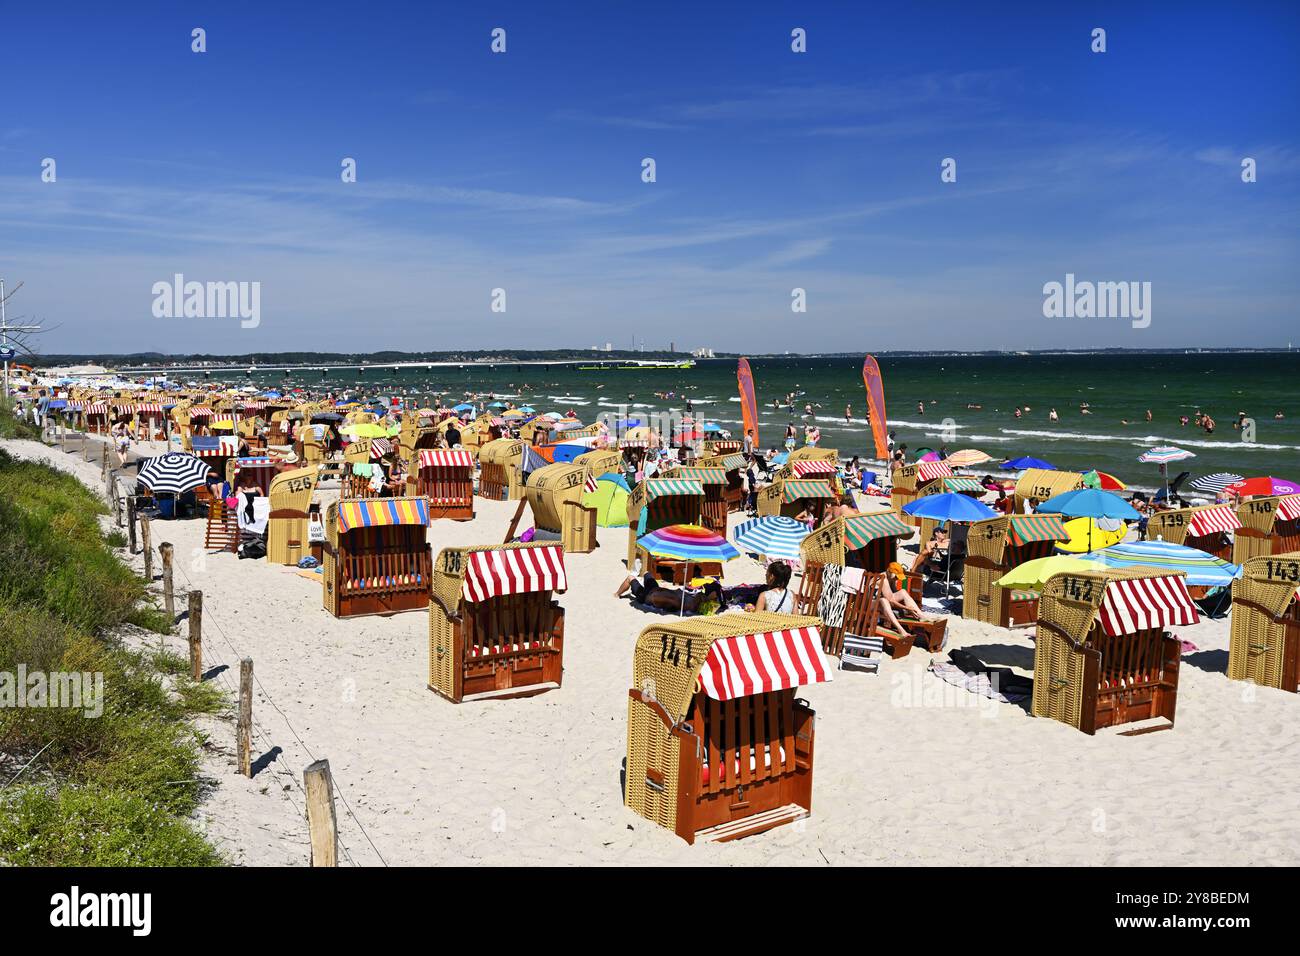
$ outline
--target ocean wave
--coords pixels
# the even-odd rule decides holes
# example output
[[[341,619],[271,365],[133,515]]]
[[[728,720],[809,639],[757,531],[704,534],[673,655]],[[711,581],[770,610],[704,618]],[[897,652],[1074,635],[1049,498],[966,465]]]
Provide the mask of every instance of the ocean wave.
[[[1122,435],[1018,429],[999,429],[1006,434],[1055,440],[1104,442],[1123,442],[1139,448],[1165,444],[1180,447],[1204,448],[1222,450],[1234,449],[1249,450],[1300,450],[1300,446],[1228,440],[1173,438],[1154,435]]]
[[[942,427],[954,430],[959,430],[968,426],[954,423],[952,424],[946,424],[941,421],[932,421],[923,423],[900,420],[893,420],[887,419],[888,426],[910,428],[924,429]]]

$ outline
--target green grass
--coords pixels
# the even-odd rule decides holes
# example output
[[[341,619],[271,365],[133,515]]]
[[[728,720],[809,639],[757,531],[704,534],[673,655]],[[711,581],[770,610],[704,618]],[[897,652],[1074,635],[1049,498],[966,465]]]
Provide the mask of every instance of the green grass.
[[[41,436],[38,428],[30,422],[30,418],[25,417],[21,419],[15,417],[12,408],[12,402],[7,398],[0,396],[0,438],[23,438],[39,440]]]
[[[191,715],[221,711],[225,700],[215,688],[189,681],[185,659],[167,651],[134,652],[106,634],[127,622],[162,632],[168,628],[165,615],[147,602],[144,583],[113,556],[110,543],[97,524],[103,505],[75,479],[42,465],[18,461],[0,450],[0,671],[68,671],[104,674],[104,711],[96,719],[66,708],[0,708],[0,787],[39,751],[39,757],[9,788],[0,791],[0,865],[203,865],[220,863],[215,851],[185,822],[200,800],[198,736],[187,721]]]

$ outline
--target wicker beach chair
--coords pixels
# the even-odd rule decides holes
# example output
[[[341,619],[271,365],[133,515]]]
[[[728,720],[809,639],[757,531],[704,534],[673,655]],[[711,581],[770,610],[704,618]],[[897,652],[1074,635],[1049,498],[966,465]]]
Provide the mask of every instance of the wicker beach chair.
[[[489,441],[480,448],[478,457],[481,467],[477,495],[492,500],[520,500],[523,496],[522,458],[526,444],[519,439],[503,439]]]
[[[460,521],[472,520],[474,516],[474,495],[473,480],[475,465],[472,453],[464,449],[438,449],[418,448],[414,454],[407,481],[407,494],[412,496],[421,495],[428,499],[431,519],[444,518]]]
[[[312,549],[308,540],[308,526],[312,495],[317,484],[317,470],[313,466],[279,472],[271,479],[268,490],[270,505],[267,527],[267,559],[270,564],[295,565]]]
[[[632,688],[629,692],[625,803],[631,810],[693,844],[696,840],[725,841],[755,834],[807,816],[811,812],[814,753],[814,711],[795,696],[796,687],[831,679],[831,671],[821,653],[817,618],[767,613],[748,613],[681,619],[668,618],[643,630],[635,644]],[[767,666],[775,658],[792,662],[789,668]]]
[[[438,555],[429,610],[429,689],[454,702],[529,696],[561,687],[565,613],[552,596],[567,589],[562,548],[552,544],[515,544],[442,550]]]
[[[1083,475],[1079,473],[1044,469],[1026,469],[1017,481],[1014,492],[1014,513],[1024,514],[1026,504],[1031,498],[1035,498],[1041,503],[1068,491],[1084,488]]]
[[[1003,627],[1009,627],[1030,624],[1037,620],[1039,595],[1037,591],[1005,588],[994,583],[1013,569],[1027,561],[1052,555],[1057,541],[1069,540],[1059,514],[1034,514],[1005,516],[970,523],[967,537],[964,576],[962,617]]]
[[[383,498],[375,499],[345,499],[329,504],[325,518],[326,540],[323,547],[322,599],[325,609],[339,618],[370,614],[387,614],[424,608],[428,605],[431,574],[431,551],[427,542],[428,506],[425,498]]]
[[[1242,577],[1234,583],[1228,668],[1228,677],[1294,693],[1300,691],[1300,594],[1300,550],[1287,553],[1263,555],[1247,559]]]
[[[597,547],[596,533],[597,523],[596,509],[585,507],[583,501],[589,472],[585,466],[574,463],[560,463],[545,466],[533,471],[524,490],[526,500],[532,511],[535,531],[558,538],[565,552],[576,553],[589,553]]]
[[[642,566],[659,576],[648,556],[639,550],[636,542],[643,535],[673,524],[701,524],[704,498],[704,487],[697,481],[669,477],[647,479],[637,484],[628,498],[627,510],[629,525],[629,542],[627,556],[627,567],[632,570],[639,556],[642,560]]]
[[[1244,564],[1252,558],[1265,555],[1279,555],[1300,551],[1300,495],[1294,495],[1255,497],[1242,500],[1237,509],[1237,516],[1241,526],[1234,532],[1232,563]]]
[[[1061,721],[1091,735],[1104,728],[1135,724],[1125,735],[1172,728],[1175,716],[1181,645],[1165,628],[1195,623],[1198,617],[1181,573],[1138,568],[1122,570],[1057,574],[1046,582],[1040,601],[1035,646],[1032,715]]]

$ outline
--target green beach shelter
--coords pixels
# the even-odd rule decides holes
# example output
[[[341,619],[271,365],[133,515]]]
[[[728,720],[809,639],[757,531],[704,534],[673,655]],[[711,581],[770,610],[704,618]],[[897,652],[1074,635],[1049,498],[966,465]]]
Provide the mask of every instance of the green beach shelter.
[[[596,489],[585,493],[582,500],[583,508],[595,508],[598,527],[624,527],[628,525],[627,509],[629,490],[625,477],[612,473],[605,473],[596,478]]]

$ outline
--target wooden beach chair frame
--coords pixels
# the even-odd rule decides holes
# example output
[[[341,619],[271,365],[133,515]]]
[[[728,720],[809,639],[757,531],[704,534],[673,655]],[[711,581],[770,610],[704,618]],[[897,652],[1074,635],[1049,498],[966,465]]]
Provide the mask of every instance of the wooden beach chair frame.
[[[1164,718],[1166,725],[1119,731],[1124,736],[1172,728],[1175,716],[1182,644],[1160,626],[1118,636],[1106,635],[1098,614],[1108,588],[1116,583],[1161,578],[1185,578],[1182,573],[1136,568],[1057,574],[1046,582],[1040,600],[1035,645],[1032,715],[1058,720],[1090,735],[1100,729]]]
[[[431,551],[426,539],[428,526],[427,503],[424,498],[383,498],[375,499],[342,499],[329,505],[324,516],[326,537],[322,551],[322,598],[324,609],[339,618],[375,614],[384,615],[427,608],[432,574]],[[339,510],[348,509],[348,528],[344,530]],[[361,515],[371,522],[368,526],[354,519]],[[402,518],[402,523],[391,523],[394,512]]]
[[[727,523],[730,510],[726,496],[727,482],[725,469],[716,467],[679,466],[664,476],[698,481],[704,489],[704,497],[701,510],[701,522],[703,526],[725,538],[727,534]]]
[[[970,523],[967,537],[963,579],[963,618],[980,621],[1000,627],[1012,627],[1032,624],[1037,620],[1039,597],[1036,591],[1006,588],[994,583],[1025,561],[1049,556],[1055,551],[1055,542],[1069,540],[1060,516],[1053,514],[1003,516]]]
[[[817,618],[767,613],[744,613],[683,619],[667,618],[644,629],[637,638],[628,708],[628,741],[624,795],[626,807],[691,844],[699,840],[718,842],[750,836],[805,817],[811,813],[816,713],[789,687],[721,701],[708,696],[699,680],[716,642],[767,634],[782,643],[817,629]]]
[[[1300,577],[1300,550],[1279,554],[1268,554],[1249,558],[1244,565],[1242,577],[1234,582],[1229,654],[1227,674],[1231,679],[1247,681],[1293,693],[1300,692]]]
[[[557,535],[565,553],[588,553],[596,549],[597,510],[583,505],[585,486],[590,471],[583,465],[572,463],[557,463],[544,466],[531,473],[524,491],[526,500],[532,511],[535,530]]]
[[[1282,496],[1262,496],[1243,499],[1237,507],[1237,518],[1242,523],[1233,536],[1232,562],[1243,565],[1253,557],[1288,554],[1300,550],[1300,494]]]
[[[460,521],[472,520],[474,516],[474,492],[473,481],[475,465],[472,453],[466,449],[451,449],[421,448],[417,446],[408,464],[407,496],[423,496],[428,499],[430,519],[445,518]]]
[[[515,543],[502,545],[444,549],[438,554],[429,607],[429,689],[454,702],[525,697],[560,688],[562,681],[565,610],[552,597],[567,584],[563,576],[563,550],[554,543]],[[560,568],[558,576],[552,571],[544,580],[535,573],[501,576],[491,590],[491,595],[475,601],[475,597],[487,593],[481,582],[494,575],[484,567],[511,567],[525,561],[529,567]],[[536,590],[517,590],[520,582]]]

